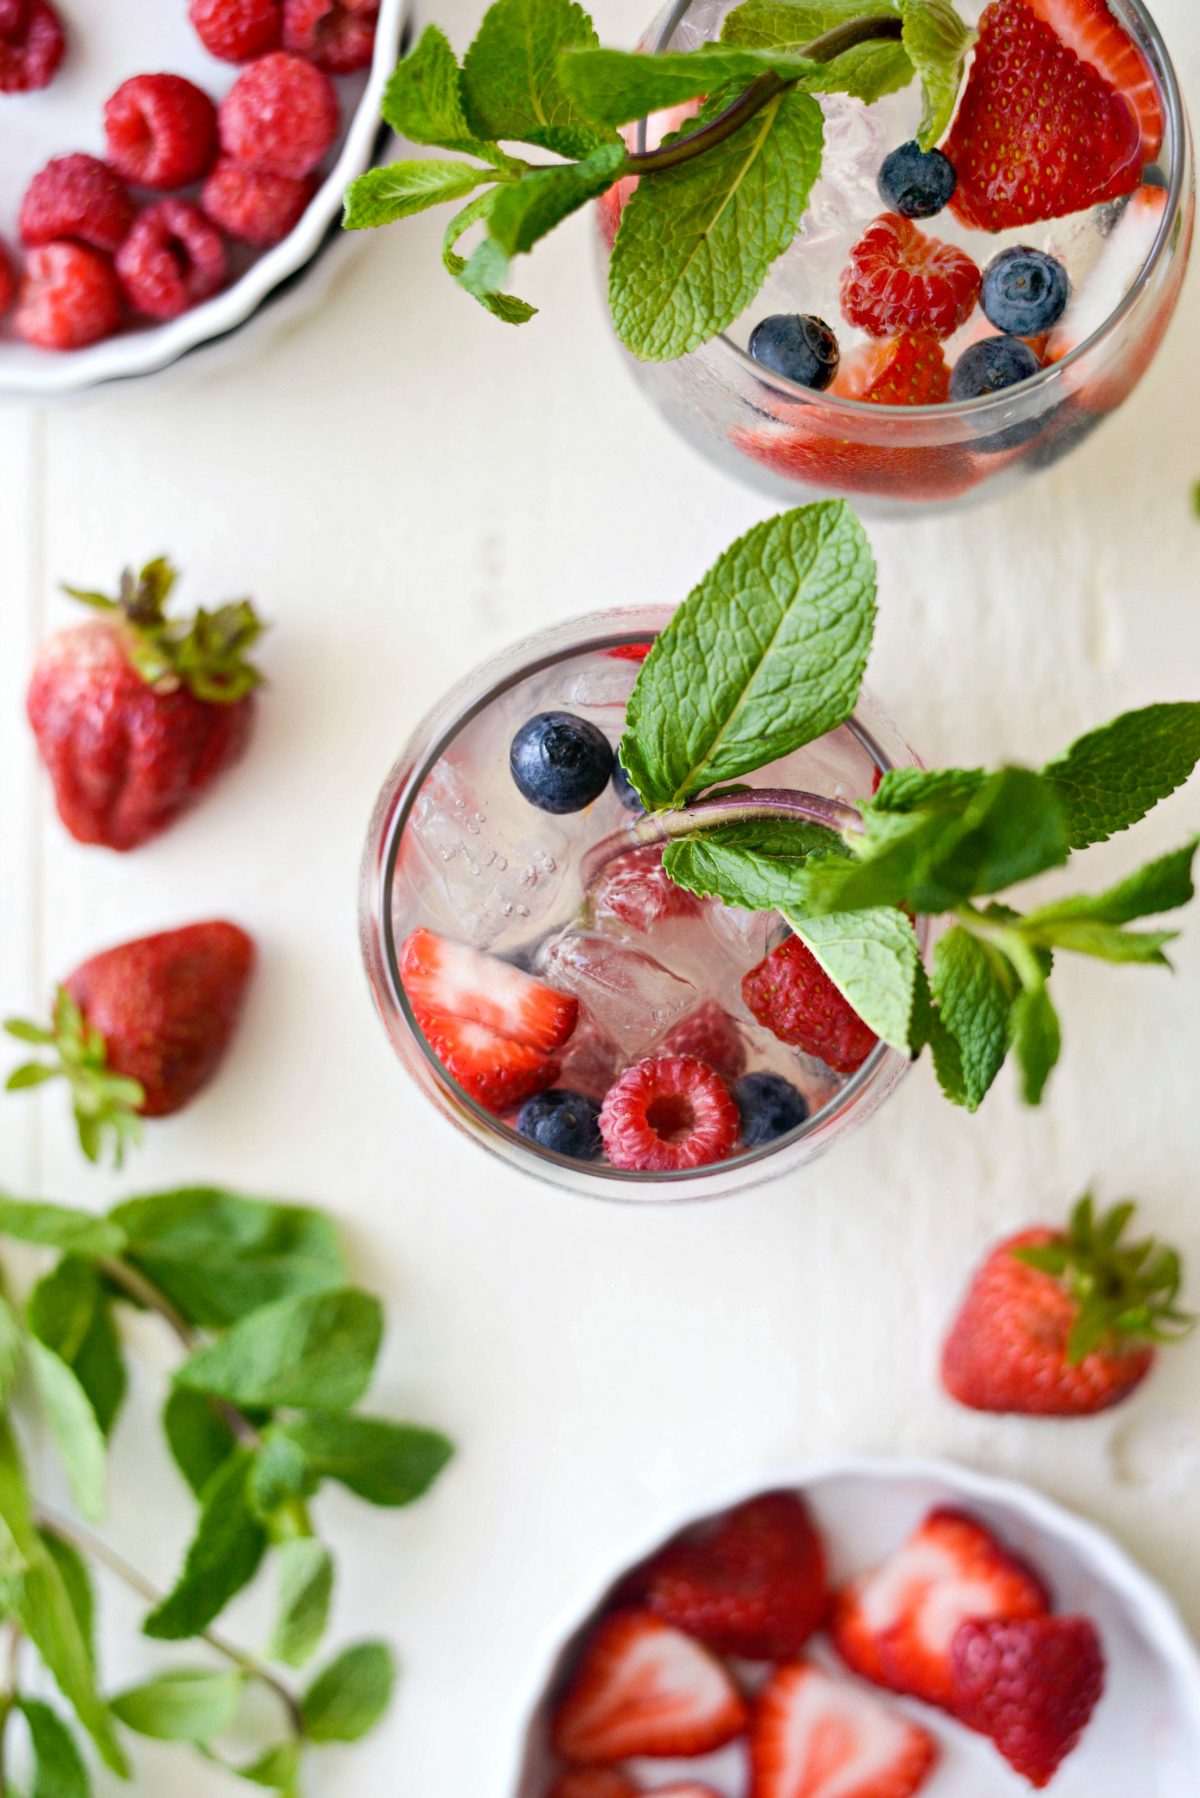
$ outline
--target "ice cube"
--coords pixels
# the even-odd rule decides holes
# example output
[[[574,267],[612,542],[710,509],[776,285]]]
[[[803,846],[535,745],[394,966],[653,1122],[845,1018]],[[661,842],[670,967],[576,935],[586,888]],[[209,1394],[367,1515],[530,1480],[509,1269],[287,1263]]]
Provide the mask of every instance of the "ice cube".
[[[569,930],[543,943],[536,958],[537,969],[552,985],[575,993],[601,1033],[609,1036],[629,1063],[641,1059],[673,1024],[696,1004],[700,996],[692,983],[676,975],[650,955],[595,932]]]
[[[569,684],[565,696],[566,709],[593,710],[618,714],[621,722],[638,672],[638,665],[626,659],[602,655],[574,677]],[[596,720],[603,728],[612,723],[612,718]]]
[[[622,1071],[623,1061],[620,1050],[589,1013],[583,1009],[572,1035],[558,1057],[561,1069],[558,1086],[601,1101]]]

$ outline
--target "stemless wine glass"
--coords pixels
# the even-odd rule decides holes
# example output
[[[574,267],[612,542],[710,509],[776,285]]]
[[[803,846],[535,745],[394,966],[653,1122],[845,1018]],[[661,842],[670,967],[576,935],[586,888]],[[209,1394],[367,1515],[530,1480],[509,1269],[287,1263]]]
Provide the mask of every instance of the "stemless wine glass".
[[[807,1121],[778,1141],[696,1170],[654,1174],[573,1160],[536,1146],[466,1093],[440,1064],[417,1022],[400,976],[400,947],[418,925],[545,973],[546,945],[569,938],[582,912],[590,851],[629,825],[630,814],[611,787],[584,813],[557,818],[528,805],[513,785],[506,752],[515,728],[536,712],[562,708],[595,722],[615,746],[621,734],[638,656],[670,619],[670,607],[641,607],[598,613],[543,631],[475,670],[422,721],[385,782],[373,815],[361,870],[360,940],[375,1004],[403,1065],[434,1104],[475,1141],[519,1168],[576,1192],[623,1201],[675,1201],[725,1194],[800,1167],[864,1122],[894,1089],[909,1065],[906,1057],[879,1043],[857,1071],[844,1079],[775,1042],[774,1053],[792,1057],[812,1109]],[[843,805],[869,796],[888,768],[918,764],[881,708],[864,696],[852,721],[746,780],[749,785],[798,788]],[[787,932],[775,915],[738,913],[716,905],[701,961],[711,975],[710,991],[694,993],[702,1003],[720,986],[723,1003],[737,1010],[740,976]],[[615,1001],[604,991],[605,1002],[622,1005],[621,1026],[639,1029],[638,990]],[[566,1087],[581,1053],[570,1043],[562,1051]],[[604,941],[582,937],[584,955],[606,955]],[[638,949],[612,951],[629,958],[636,986]],[[647,988],[646,1007],[658,1006],[660,994]],[[748,1013],[740,1020],[752,1040],[755,1031]],[[590,974],[583,966],[585,1011]]]
[[[887,406],[811,390],[767,370],[747,353],[749,310],[731,330],[671,362],[643,362],[623,351],[645,392],[686,440],[717,464],[786,504],[821,496],[854,494],[860,514],[894,517],[954,508],[1001,493],[1068,454],[1128,397],[1152,362],[1175,309],[1190,252],[1194,220],[1194,169],[1190,132],[1177,78],[1162,37],[1141,0],[1111,0],[1112,10],[1139,46],[1159,88],[1166,132],[1158,162],[1145,176],[1166,197],[1155,207],[1144,264],[1105,318],[1070,352],[1015,388],[973,400],[926,406]],[[639,46],[654,53],[692,48],[719,37],[725,16],[739,0],[674,0]],[[816,311],[804,278],[804,227],[796,244],[776,266],[752,313]],[[619,212],[634,183],[626,181],[603,198],[598,207],[601,268],[605,276]],[[651,147],[678,120],[659,118],[630,132],[633,148]],[[833,121],[848,129],[849,109],[862,104],[833,97]],[[996,250],[1027,236],[1012,231],[994,240]],[[961,10],[978,19],[983,0],[968,0]],[[1112,224],[1114,209],[1101,208],[1096,227]],[[827,165],[837,159],[838,143],[828,143]],[[939,217],[928,224],[936,236],[943,221]],[[818,195],[805,218],[811,228]]]

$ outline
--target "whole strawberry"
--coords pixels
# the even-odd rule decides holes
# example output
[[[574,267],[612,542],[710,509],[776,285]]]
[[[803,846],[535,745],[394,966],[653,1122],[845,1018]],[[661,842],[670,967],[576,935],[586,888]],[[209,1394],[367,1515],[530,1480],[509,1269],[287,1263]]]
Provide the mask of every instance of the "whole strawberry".
[[[50,774],[61,821],[76,840],[128,852],[173,824],[242,753],[249,738],[260,675],[245,657],[264,629],[249,601],[234,601],[211,612],[201,609],[189,623],[167,619],[165,605],[177,577],[169,562],[159,557],[140,572],[123,574],[118,599],[69,587],[64,590],[99,613],[99,617],[51,636],[39,653],[28,689],[27,710],[42,759]]]
[[[85,962],[59,987],[50,1029],[11,1019],[5,1029],[18,1040],[54,1051],[51,1060],[19,1067],[8,1080],[8,1090],[28,1089],[60,1076],[70,1084],[81,1146],[90,1160],[98,1159],[106,1137],[111,1134],[115,1164],[120,1167],[126,1146],[141,1139],[141,1119],[167,1116],[185,1107],[214,1076],[238,1023],[255,953],[252,938],[231,922],[209,921],[139,939],[103,952]]]
[[[1127,1242],[1122,1239],[1136,1207],[1127,1202],[1098,1217],[1090,1195],[1078,1204],[1066,1229],[1034,1228],[1012,1237],[995,1248],[975,1277],[943,1351],[942,1376],[946,1390],[962,1404],[983,1411],[1066,1417],[1091,1415],[1122,1402],[1145,1378],[1154,1364],[1157,1344],[1173,1341],[1192,1327],[1193,1319],[1177,1306],[1182,1276],[1178,1254],[1151,1241]]]
[[[791,936],[745,976],[741,986],[744,1002],[757,1021],[782,1041],[819,1058],[837,1072],[852,1074],[862,1065],[879,1039],[857,1014],[800,938]]]

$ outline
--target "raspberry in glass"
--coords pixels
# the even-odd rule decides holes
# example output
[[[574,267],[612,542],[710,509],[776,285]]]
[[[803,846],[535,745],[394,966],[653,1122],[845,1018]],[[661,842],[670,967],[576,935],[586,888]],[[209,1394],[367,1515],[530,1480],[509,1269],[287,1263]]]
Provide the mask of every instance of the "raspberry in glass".
[[[300,221],[316,187],[312,177],[297,179],[252,170],[228,157],[221,157],[205,184],[201,196],[202,207],[210,219],[234,239],[263,249],[283,240]]]
[[[22,242],[30,248],[70,237],[99,250],[114,254],[126,237],[135,217],[135,208],[120,176],[104,162],[86,153],[72,153],[51,160],[31,181],[22,203],[19,225]]]
[[[77,242],[60,242],[34,247],[27,260],[14,321],[18,332],[27,342],[46,349],[63,350],[80,348],[114,334],[121,322],[121,289],[111,262],[97,251]]]
[[[262,172],[299,179],[315,170],[334,144],[339,129],[339,107],[333,84],[325,73],[299,57],[280,51],[263,57],[240,75],[219,109],[220,146],[228,156]]]
[[[740,1131],[739,1113],[724,1081],[710,1067],[690,1056],[643,1061],[627,1069],[607,1095],[600,1113],[600,1130],[611,1165],[623,1169],[659,1172],[692,1169],[725,1160],[736,1146]]]
[[[282,0],[191,0],[189,15],[192,24],[208,52],[221,60],[237,63],[246,62],[279,47],[282,35]]]
[[[220,289],[227,275],[227,259],[222,236],[197,205],[178,199],[165,199],[143,211],[117,256],[116,270],[129,303],[139,312],[158,321],[173,319]]]
[[[203,90],[179,75],[162,73],[138,75],[124,82],[108,100],[104,114],[108,161],[125,179],[140,186],[168,190],[183,187],[201,178],[214,162],[217,146],[217,117],[215,104]]]

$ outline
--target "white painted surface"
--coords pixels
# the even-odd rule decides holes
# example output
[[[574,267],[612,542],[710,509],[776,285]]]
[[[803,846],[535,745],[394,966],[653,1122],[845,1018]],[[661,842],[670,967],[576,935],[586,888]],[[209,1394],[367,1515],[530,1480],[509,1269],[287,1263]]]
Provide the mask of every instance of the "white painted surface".
[[[548,1623],[592,1590],[654,1516],[770,1464],[838,1449],[942,1453],[1031,1481],[1113,1529],[1200,1625],[1200,1499],[1194,1478],[1200,1341],[1175,1352],[1133,1406],[1095,1423],[1026,1425],[959,1412],[936,1389],[936,1347],[972,1262],[1004,1227],[1062,1212],[1085,1184],[1144,1197],[1147,1220],[1190,1253],[1200,1299],[1196,1070],[1200,917],[1178,949],[1178,974],[1062,966],[1067,1054],[1043,1113],[1022,1111],[1006,1077],[976,1120],[949,1110],[922,1068],[866,1131],[795,1181],[703,1208],[645,1213],[589,1206],[499,1168],[434,1115],[394,1064],[369,1006],[355,942],[356,859],[377,785],[419,712],[473,660],[548,620],[616,601],[679,599],[727,542],[770,508],[695,459],[645,406],[607,337],[582,220],[520,268],[520,289],[544,307],[530,327],[507,331],[454,292],[438,265],[441,220],[433,214],[370,242],[347,265],[322,311],[244,366],[45,414],[0,411],[0,814],[3,830],[0,1009],[36,1010],[56,979],[97,946],[222,911],[254,930],[264,955],[244,1029],[222,1079],[188,1114],[157,1128],[125,1179],[83,1165],[57,1093],[0,1102],[0,1179],[16,1189],[91,1203],[198,1178],[327,1203],[345,1224],[363,1273],[388,1299],[392,1326],[373,1404],[448,1427],[462,1449],[440,1489],[418,1509],[389,1516],[331,1497],[320,1511],[343,1553],[337,1628],[393,1636],[406,1669],[389,1727],[363,1749],[324,1755],[309,1787],[324,1798],[503,1798],[510,1733]],[[1127,705],[1200,694],[1199,526],[1192,517],[1200,289],[1193,279],[1164,354],[1128,408],[1070,460],[1002,506],[954,519],[875,528],[883,606],[870,682],[930,762],[1040,756]],[[276,623],[263,652],[272,683],[251,757],[191,820],[129,860],[78,848],[60,830],[31,756],[20,700],[32,643],[70,614],[54,579],[105,581],[123,564],[167,548],[185,567],[194,601],[251,591]],[[120,1430],[112,1535],[161,1582],[171,1576],[189,1513],[150,1430],[161,1372],[146,1377]],[[1197,828],[1196,782],[1129,839],[1091,853],[1087,881],[1097,886]],[[146,1753],[137,1789],[197,1798],[240,1790],[183,1755]],[[1200,109],[1200,23],[1189,0],[1160,0],[1160,17]],[[645,20],[635,0],[601,9],[606,39],[632,42]],[[474,0],[440,8],[460,48],[476,20]],[[154,1660],[150,1649],[114,1666],[114,1679]],[[114,1594],[110,1621],[135,1621]]]

